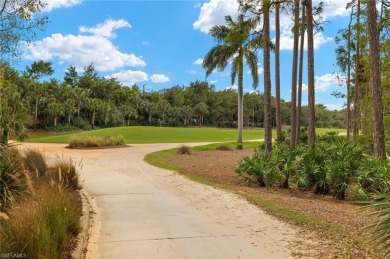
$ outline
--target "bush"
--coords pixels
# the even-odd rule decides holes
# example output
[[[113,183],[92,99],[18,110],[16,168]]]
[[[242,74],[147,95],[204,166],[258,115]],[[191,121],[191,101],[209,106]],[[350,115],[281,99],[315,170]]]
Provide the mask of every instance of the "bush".
[[[71,236],[76,236],[79,232],[81,227],[79,221],[81,213],[77,202],[64,191],[60,186],[53,187],[42,185],[39,189],[35,199],[21,202],[8,211],[10,219],[5,221],[0,221],[0,234],[1,238],[0,245],[0,251],[3,253],[13,253],[18,252],[27,254],[29,258],[59,258],[59,253],[65,249]]]
[[[47,169],[47,165],[44,157],[39,151],[30,149],[25,152],[25,158],[24,156],[23,162],[25,169],[34,174],[35,172],[36,177],[43,176],[47,175],[46,174]]]
[[[219,144],[216,149],[222,151],[231,151],[233,150],[229,144],[227,143],[222,143],[224,144]]]
[[[189,146],[185,145],[182,145],[178,148],[177,153],[178,154],[186,154],[191,155],[192,153],[191,148]]]
[[[79,136],[72,135],[69,139],[69,148],[79,148],[100,147],[108,147],[121,146],[125,145],[124,137],[122,135],[116,136],[107,136],[103,137],[99,136]]]

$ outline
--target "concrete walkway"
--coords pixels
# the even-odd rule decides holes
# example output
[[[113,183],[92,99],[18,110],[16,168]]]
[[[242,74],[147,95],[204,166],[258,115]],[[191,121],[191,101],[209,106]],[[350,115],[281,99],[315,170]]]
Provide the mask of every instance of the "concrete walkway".
[[[62,154],[82,163],[81,176],[85,190],[94,200],[96,217],[95,221],[99,221],[98,228],[90,239],[95,245],[90,248],[86,256],[90,258],[149,258],[291,258],[291,245],[295,242],[297,231],[290,226],[270,217],[254,206],[232,194],[190,181],[177,174],[151,166],[143,161],[144,155],[151,152],[179,146],[176,144],[153,144],[133,145],[127,148],[96,150],[76,150],[64,149],[65,145],[55,144],[26,144],[33,148],[37,148],[45,152],[50,159],[56,154]]]

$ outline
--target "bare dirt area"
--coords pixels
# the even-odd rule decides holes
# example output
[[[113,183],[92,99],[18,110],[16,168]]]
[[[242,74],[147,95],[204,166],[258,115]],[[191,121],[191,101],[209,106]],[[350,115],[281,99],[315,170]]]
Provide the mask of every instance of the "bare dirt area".
[[[165,161],[176,166],[184,173],[201,176],[211,181],[232,186],[237,190],[243,192],[257,195],[263,199],[274,203],[280,206],[301,214],[312,216],[339,227],[343,229],[346,233],[356,237],[364,235],[361,229],[367,222],[367,218],[356,212],[358,205],[352,203],[347,201],[342,201],[335,199],[331,196],[327,196],[315,195],[311,192],[302,192],[297,190],[285,189],[270,189],[254,186],[248,187],[243,185],[234,170],[239,160],[244,156],[253,154],[253,150],[236,150],[232,151],[210,151],[196,152],[191,155],[179,155],[169,158]],[[309,235],[313,239],[311,256],[316,257],[327,258],[342,257],[377,258],[369,248],[361,249],[354,245],[355,242],[347,239],[341,235],[335,235],[340,240],[334,240],[335,236],[331,237],[334,241],[329,241],[329,235],[320,230],[314,232],[306,229],[302,234]],[[295,249],[298,252],[297,257],[303,256]]]

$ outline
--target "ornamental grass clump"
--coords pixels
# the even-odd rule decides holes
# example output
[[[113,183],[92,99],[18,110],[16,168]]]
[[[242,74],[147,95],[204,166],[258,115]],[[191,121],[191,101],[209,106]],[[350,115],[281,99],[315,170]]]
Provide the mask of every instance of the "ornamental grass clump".
[[[17,252],[26,255],[30,258],[59,258],[59,255],[67,246],[71,236],[76,236],[79,232],[81,228],[79,221],[81,213],[78,203],[74,201],[74,197],[70,196],[61,186],[52,186],[42,185],[38,187],[36,195],[30,199],[24,199],[14,204],[14,206],[7,211],[9,218],[8,220],[0,220],[0,251],[3,253],[13,253]]]
[[[231,151],[233,150],[231,146],[227,143],[221,143],[223,144],[219,144],[216,149],[222,151]]]
[[[108,147],[123,146],[125,145],[125,141],[123,135],[115,136],[76,136],[74,135],[69,137],[69,148],[99,148]]]
[[[191,155],[192,153],[191,148],[189,146],[185,145],[182,145],[178,148],[177,153],[178,154],[184,154]]]
[[[42,153],[41,153],[37,150],[30,149],[26,151],[25,150],[25,155],[23,160],[23,164],[26,170],[30,172],[35,174],[36,177],[45,176],[46,174],[47,169],[47,165],[44,157]]]

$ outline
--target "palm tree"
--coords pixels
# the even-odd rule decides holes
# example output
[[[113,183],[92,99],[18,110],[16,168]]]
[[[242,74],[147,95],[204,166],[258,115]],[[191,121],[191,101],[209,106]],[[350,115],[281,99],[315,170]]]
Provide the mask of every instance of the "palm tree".
[[[258,23],[253,19],[244,20],[244,15],[240,14],[236,22],[229,16],[225,16],[225,20],[228,26],[222,25],[216,25],[211,28],[209,34],[214,37],[218,44],[207,53],[203,61],[203,67],[206,68],[206,78],[217,68],[218,71],[223,71],[229,63],[232,60],[231,71],[231,83],[233,85],[237,76],[238,76],[238,137],[237,142],[242,144],[243,112],[243,76],[244,58],[249,66],[253,81],[253,87],[256,88],[258,84],[258,61],[255,49],[259,44],[260,38],[254,36],[253,31]]]
[[[271,152],[272,148],[272,134],[271,111],[271,76],[270,71],[270,41],[269,43],[270,35],[270,10],[271,4],[270,0],[263,0],[263,34],[264,38],[263,43],[263,51],[264,73],[264,133],[264,146],[266,152]]]

